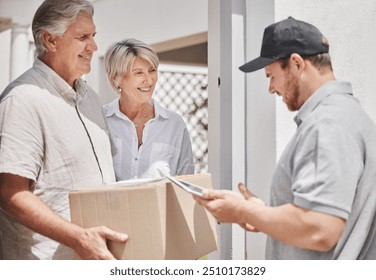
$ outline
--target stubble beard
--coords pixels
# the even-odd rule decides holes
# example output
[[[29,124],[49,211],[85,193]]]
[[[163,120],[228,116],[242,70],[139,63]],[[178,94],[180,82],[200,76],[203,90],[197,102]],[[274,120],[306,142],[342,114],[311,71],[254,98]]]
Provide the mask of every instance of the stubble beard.
[[[293,77],[288,79],[286,84],[287,92],[289,92],[288,99],[286,99],[286,104],[289,110],[293,112],[298,110],[300,109],[299,102],[300,89],[298,81],[296,77]]]

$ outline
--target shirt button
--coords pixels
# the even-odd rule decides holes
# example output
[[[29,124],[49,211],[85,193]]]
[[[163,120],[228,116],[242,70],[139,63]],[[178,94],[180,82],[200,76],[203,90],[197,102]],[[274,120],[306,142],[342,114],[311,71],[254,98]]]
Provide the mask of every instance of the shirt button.
[[[136,162],[138,159],[137,157],[134,158]]]

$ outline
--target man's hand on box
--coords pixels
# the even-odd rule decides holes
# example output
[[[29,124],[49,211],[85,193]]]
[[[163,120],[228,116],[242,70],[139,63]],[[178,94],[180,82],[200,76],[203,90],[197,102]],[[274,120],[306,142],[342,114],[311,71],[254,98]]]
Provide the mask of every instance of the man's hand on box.
[[[118,242],[125,242],[129,238],[126,234],[114,231],[104,226],[95,227],[84,229],[81,235],[80,234],[78,245],[74,248],[78,255],[83,259],[89,259],[93,260],[97,259],[106,260],[113,260],[115,259],[107,247],[107,240],[110,240]]]

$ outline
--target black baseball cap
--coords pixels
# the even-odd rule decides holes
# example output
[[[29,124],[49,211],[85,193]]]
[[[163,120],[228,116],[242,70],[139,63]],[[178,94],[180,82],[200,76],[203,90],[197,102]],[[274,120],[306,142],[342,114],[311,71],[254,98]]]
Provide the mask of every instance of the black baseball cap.
[[[275,61],[281,59],[288,58],[292,53],[296,53],[302,56],[309,56],[321,53],[329,53],[329,48],[326,39],[316,27],[306,22],[297,20],[292,17],[288,17],[288,18],[279,22],[272,24],[265,28],[263,38],[260,57],[250,61],[238,68],[244,72],[252,72],[261,69]]]

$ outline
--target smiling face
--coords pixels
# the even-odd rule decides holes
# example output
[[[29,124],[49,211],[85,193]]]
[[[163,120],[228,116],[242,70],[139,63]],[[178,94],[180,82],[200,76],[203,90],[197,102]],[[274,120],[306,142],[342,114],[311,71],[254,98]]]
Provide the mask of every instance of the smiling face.
[[[266,78],[269,78],[269,91],[272,95],[274,93],[283,98],[283,101],[287,106],[290,111],[294,111],[299,110],[303,103],[300,100],[300,89],[299,84],[298,77],[291,72],[289,66],[282,68],[279,61],[276,61],[271,64],[265,67]]]
[[[91,61],[93,54],[97,49],[97,46],[94,40],[94,37],[96,33],[92,17],[85,15],[79,15],[74,23],[70,25],[62,36],[56,36],[49,34],[49,52],[46,54],[47,64],[52,68],[66,81],[72,86],[73,86],[75,80],[79,78],[83,75],[90,72],[91,68]]]
[[[132,66],[127,73],[120,83],[121,93],[121,98],[127,99],[129,103],[141,105],[149,102],[151,98],[154,91],[158,76],[157,70],[147,61],[141,58],[136,57]]]

